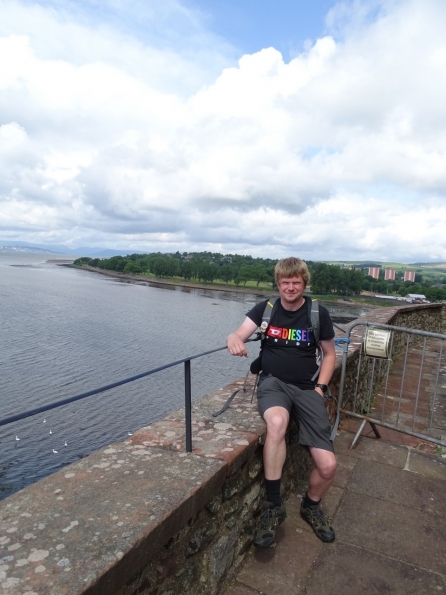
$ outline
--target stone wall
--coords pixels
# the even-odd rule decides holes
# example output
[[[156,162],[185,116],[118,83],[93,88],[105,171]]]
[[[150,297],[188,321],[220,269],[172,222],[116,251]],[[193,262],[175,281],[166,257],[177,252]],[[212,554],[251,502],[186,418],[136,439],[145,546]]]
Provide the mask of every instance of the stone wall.
[[[192,413],[193,453],[185,453],[184,410],[174,412],[163,420],[137,432],[127,441],[109,446],[0,502],[0,593],[11,595],[176,595],[213,595],[221,592],[224,584],[235,575],[250,545],[256,514],[264,497],[262,475],[262,451],[266,428],[251,398],[240,390],[229,409],[217,419],[211,413],[218,410],[233,391],[243,386],[240,380],[194,403]],[[378,309],[368,314],[367,320],[446,332],[445,311],[437,305]],[[284,472],[283,489],[285,498],[307,478],[311,462],[305,450],[297,445],[296,427],[292,425],[287,436],[288,454]],[[352,394],[358,346],[351,344],[348,356],[346,395]],[[333,391],[339,384],[341,354],[333,381]]]

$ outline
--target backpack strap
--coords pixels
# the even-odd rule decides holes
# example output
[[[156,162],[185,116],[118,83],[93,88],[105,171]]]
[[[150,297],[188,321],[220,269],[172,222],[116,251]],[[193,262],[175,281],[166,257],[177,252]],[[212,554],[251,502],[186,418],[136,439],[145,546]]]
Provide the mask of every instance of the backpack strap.
[[[314,381],[316,380],[319,374],[322,362],[323,356],[323,352],[320,343],[320,334],[319,307],[319,303],[317,299],[313,299],[306,295],[307,308],[308,320],[311,324],[308,330],[312,332],[314,336],[316,344],[316,359],[318,368],[317,369],[311,380]]]
[[[320,340],[320,332],[319,309],[319,303],[317,299],[313,299],[308,296],[305,296],[306,301],[307,305],[307,310],[308,320],[311,325],[308,330],[313,332],[316,344],[319,344]]]
[[[277,307],[277,303],[278,297],[268,299],[265,307],[262,318],[262,322],[260,326],[261,339],[262,341],[265,339],[267,330],[274,311]]]
[[[267,329],[268,329],[273,313],[277,307],[277,303],[278,298],[276,297],[267,300],[262,317],[262,321],[259,327],[259,331],[257,333],[257,338],[261,341],[259,356],[250,364],[250,372],[253,374],[258,376],[262,368],[262,353],[266,338]]]

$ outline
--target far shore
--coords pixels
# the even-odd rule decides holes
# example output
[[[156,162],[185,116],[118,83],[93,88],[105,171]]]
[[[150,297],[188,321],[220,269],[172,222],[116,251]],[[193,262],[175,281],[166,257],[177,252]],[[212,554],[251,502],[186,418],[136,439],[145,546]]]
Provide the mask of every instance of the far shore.
[[[273,297],[278,295],[277,289],[273,289],[249,287],[196,283],[183,280],[172,280],[160,278],[133,275],[92,267],[85,265],[81,267],[72,265],[72,261],[62,261],[60,265],[70,267],[107,276],[123,282],[144,285],[169,286],[227,292],[232,292],[246,294],[252,294],[264,297]],[[334,300],[329,298],[327,301],[341,304],[346,307],[358,307],[359,302],[352,300],[347,300],[340,297]],[[377,304],[376,306],[368,302],[366,306],[372,308],[381,306]],[[323,295],[320,299],[324,301]],[[54,263],[59,261],[50,261]]]
[[[278,295],[277,290],[260,288],[246,287],[200,283],[183,280],[174,280],[161,278],[140,276],[141,275],[132,275],[104,269],[100,269],[86,265],[82,265],[82,267],[76,266],[72,264],[63,264],[66,266],[103,275],[125,282],[129,282],[139,284],[151,284],[161,286],[172,286],[219,291],[261,295]]]

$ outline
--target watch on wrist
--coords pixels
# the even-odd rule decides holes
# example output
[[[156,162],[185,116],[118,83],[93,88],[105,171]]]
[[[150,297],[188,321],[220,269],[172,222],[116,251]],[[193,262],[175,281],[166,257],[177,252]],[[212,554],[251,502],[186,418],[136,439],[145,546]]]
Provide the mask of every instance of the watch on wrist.
[[[324,395],[325,394],[326,394],[328,390],[328,385],[319,383],[318,384],[317,382],[316,387],[321,389]]]

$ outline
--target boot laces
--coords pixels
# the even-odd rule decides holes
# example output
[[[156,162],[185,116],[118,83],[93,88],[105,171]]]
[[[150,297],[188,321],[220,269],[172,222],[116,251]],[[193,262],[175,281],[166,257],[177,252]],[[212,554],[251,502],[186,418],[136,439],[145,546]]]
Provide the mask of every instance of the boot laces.
[[[313,519],[317,522],[319,526],[328,526],[330,523],[330,518],[326,515],[324,513],[320,508],[315,509],[317,510],[312,510],[312,515]]]
[[[269,529],[273,518],[273,509],[269,508],[265,508],[262,512],[260,516],[260,527],[263,529]]]

